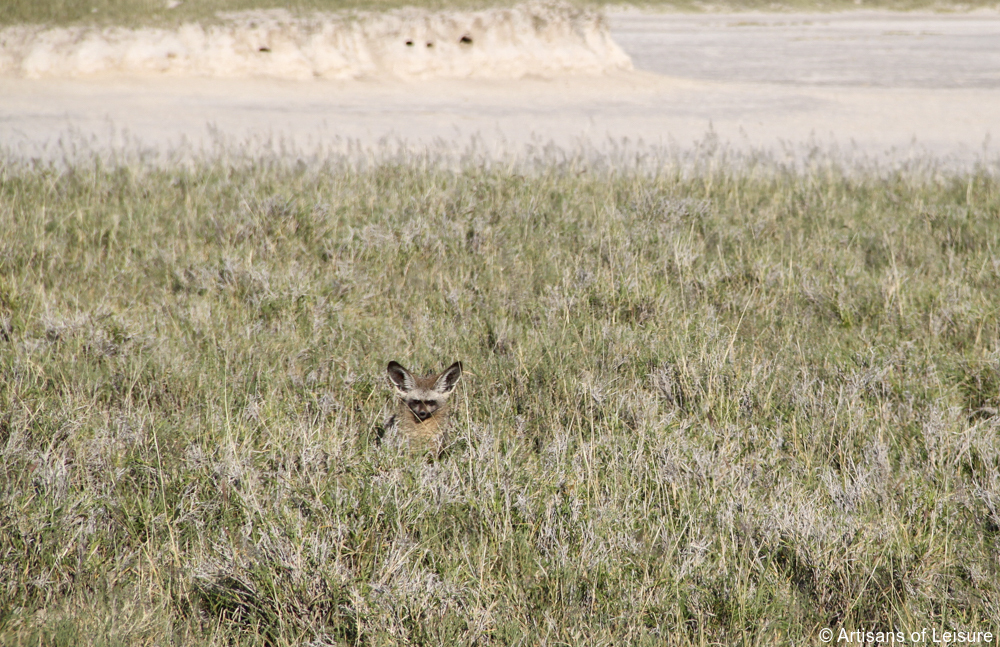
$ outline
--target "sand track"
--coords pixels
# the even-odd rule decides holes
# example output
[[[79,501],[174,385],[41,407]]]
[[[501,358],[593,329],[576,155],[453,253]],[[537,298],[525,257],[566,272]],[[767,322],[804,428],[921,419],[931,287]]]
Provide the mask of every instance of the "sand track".
[[[998,170],[995,139],[1000,123],[1000,15],[830,14],[797,15],[651,16],[633,13],[608,17],[611,36],[641,69],[589,74],[534,74],[524,78],[427,78],[389,74],[357,80],[322,79],[307,82],[266,78],[210,78],[166,74],[102,75],[86,78],[46,78],[0,77],[0,146],[18,157],[58,158],[84,150],[144,149],[159,154],[182,149],[194,152],[216,148],[221,143],[294,155],[344,151],[352,154],[404,142],[412,148],[465,149],[473,140],[482,155],[506,155],[551,144],[564,148],[585,147],[601,152],[649,146],[691,150],[721,145],[740,151],[768,151],[787,158],[806,159],[817,150],[894,164],[931,156],[967,168],[986,160]]]

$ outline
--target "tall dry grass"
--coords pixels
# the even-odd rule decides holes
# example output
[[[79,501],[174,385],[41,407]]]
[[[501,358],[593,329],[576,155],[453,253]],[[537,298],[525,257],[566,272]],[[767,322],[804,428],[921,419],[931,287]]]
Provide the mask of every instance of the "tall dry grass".
[[[793,172],[771,163],[632,171],[574,161],[533,167],[468,164],[456,171],[419,158],[359,167],[344,163],[292,166],[260,159],[167,165],[72,163],[62,167],[0,162],[0,643],[7,645],[365,645],[418,644],[647,645],[813,643],[820,628],[996,630],[1000,625],[1000,322],[1000,190],[995,173],[860,173],[822,162]],[[439,462],[416,461],[375,437],[391,398],[382,375],[388,359],[427,370],[461,358],[468,370],[456,396],[455,442]]]

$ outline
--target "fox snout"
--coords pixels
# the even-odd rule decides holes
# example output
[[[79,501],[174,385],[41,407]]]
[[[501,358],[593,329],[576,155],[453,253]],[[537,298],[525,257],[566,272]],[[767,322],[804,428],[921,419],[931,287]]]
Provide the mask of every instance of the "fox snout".
[[[428,411],[427,408],[422,405],[414,406],[410,405],[410,412],[411,410],[418,421],[422,422],[435,414],[431,411]]]

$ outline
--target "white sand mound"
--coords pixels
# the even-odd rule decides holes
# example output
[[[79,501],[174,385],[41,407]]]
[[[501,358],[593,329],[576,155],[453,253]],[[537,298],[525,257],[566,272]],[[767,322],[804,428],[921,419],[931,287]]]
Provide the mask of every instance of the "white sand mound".
[[[553,77],[566,74],[598,74],[633,68],[629,57],[613,42],[601,15],[562,4],[531,4],[515,8],[470,12],[428,12],[411,8],[387,13],[317,14],[303,19],[281,10],[224,14],[222,24],[205,27],[188,23],[175,30],[80,27],[58,28],[19,26],[0,30],[0,74],[25,78],[66,77],[118,74],[163,74],[181,76],[354,79],[369,77],[390,76],[404,79]]]

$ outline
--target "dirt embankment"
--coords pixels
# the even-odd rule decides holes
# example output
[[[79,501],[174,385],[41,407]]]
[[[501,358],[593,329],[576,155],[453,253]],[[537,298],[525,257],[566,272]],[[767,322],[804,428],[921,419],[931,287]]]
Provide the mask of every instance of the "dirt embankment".
[[[498,9],[474,12],[429,12],[410,8],[386,13],[322,14],[298,18],[282,10],[226,14],[218,25],[185,24],[173,30],[81,27],[59,28],[20,26],[0,30],[0,75],[28,78],[69,77],[122,74],[154,74],[235,78],[258,77],[305,80],[313,78],[350,79],[386,76],[403,79],[552,77],[567,74],[598,74],[632,68],[630,59],[612,39],[601,15],[562,4],[531,4],[509,9]]]

